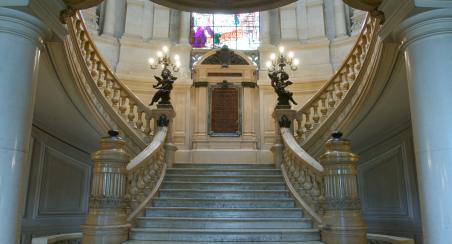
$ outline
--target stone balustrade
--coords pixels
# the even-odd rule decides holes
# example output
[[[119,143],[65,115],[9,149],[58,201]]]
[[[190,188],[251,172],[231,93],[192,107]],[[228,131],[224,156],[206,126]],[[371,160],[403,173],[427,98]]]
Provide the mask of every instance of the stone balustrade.
[[[70,35],[71,45],[76,46],[73,50],[85,64],[83,70],[86,74],[86,76],[91,77],[89,84],[97,99],[102,99],[103,107],[111,110],[119,116],[123,122],[129,126],[144,142],[148,143],[152,140],[153,132],[153,121],[154,117],[150,108],[143,103],[115,74],[110,68],[94,44],[79,12],[77,15],[66,20]]]
[[[295,111],[287,109],[275,109],[274,116],[278,123],[281,138],[275,142],[282,145],[274,148],[274,154],[282,154],[281,167],[286,184],[299,205],[311,216],[322,231],[322,241],[332,244],[362,244],[367,242],[366,232],[367,228],[362,217],[360,203],[357,190],[357,165],[358,157],[351,152],[350,142],[341,138],[342,133],[333,133],[333,137],[325,145],[326,151],[320,158],[320,164],[299,146],[293,134],[293,125]]]
[[[298,142],[302,144],[311,138],[315,132],[325,124],[334,113],[336,116],[342,112],[340,108],[347,96],[352,96],[357,93],[357,86],[362,80],[362,75],[366,70],[361,68],[366,67],[375,49],[371,48],[374,44],[377,38],[377,34],[379,27],[379,19],[368,16],[365,21],[360,35],[351,51],[341,66],[335,73],[315,95],[297,112],[295,117],[296,121],[295,129]]]

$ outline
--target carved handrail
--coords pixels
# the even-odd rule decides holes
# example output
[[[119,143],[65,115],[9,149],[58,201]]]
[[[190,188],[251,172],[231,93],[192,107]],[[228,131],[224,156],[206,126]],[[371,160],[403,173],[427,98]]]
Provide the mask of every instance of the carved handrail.
[[[367,235],[368,239],[368,244],[413,244],[415,243],[413,239],[401,237],[392,236],[386,235],[376,234],[372,234],[368,233]]]
[[[110,68],[98,50],[92,39],[79,11],[76,16],[72,17],[67,22],[69,32],[69,36],[72,46],[75,46],[74,50],[84,62],[83,69],[86,70],[91,78],[89,84],[97,99],[101,99],[103,103],[103,107],[109,111],[113,111],[131,130],[133,132],[146,143],[150,141],[152,137],[153,118],[151,109],[142,102],[115,74]]]
[[[158,127],[151,143],[141,152],[134,158],[130,162],[127,166],[128,174],[128,198],[129,198],[132,211],[128,216],[127,221],[130,222],[142,212],[152,199],[160,187],[166,172],[165,155],[165,143],[168,131],[168,127],[164,126],[165,127]]]
[[[64,233],[66,234],[51,235],[53,236],[37,237],[33,238],[31,243],[34,244],[80,244],[81,242],[82,237],[82,233]]]
[[[313,158],[304,150],[300,146],[297,142],[290,129],[290,128],[281,127],[280,130],[282,141],[284,145],[283,152],[283,160],[281,166],[282,171],[286,184],[293,196],[301,206],[315,221],[319,225],[323,223],[321,216],[322,211],[320,202],[323,198],[324,189],[322,172],[324,171],[324,167],[319,162]]]
[[[362,81],[361,77],[364,72],[366,67],[374,52],[372,47],[376,40],[379,24],[379,19],[368,15],[365,20],[360,34],[355,44],[346,58],[340,67],[335,73],[322,87],[297,113],[296,117],[297,125],[296,127],[297,141],[302,144],[312,137],[315,131],[325,123],[333,112],[342,104],[346,97],[350,96],[356,90],[355,87]]]

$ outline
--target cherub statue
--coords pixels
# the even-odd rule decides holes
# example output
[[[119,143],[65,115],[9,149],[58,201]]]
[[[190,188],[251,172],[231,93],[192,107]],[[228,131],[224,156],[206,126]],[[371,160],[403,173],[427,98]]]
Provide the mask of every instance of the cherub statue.
[[[278,96],[278,102],[277,106],[287,106],[291,107],[289,101],[296,105],[297,105],[297,103],[293,98],[293,93],[284,89],[288,86],[293,84],[292,82],[287,79],[289,79],[289,75],[283,70],[278,70],[268,74],[270,79],[271,79],[271,84]]]
[[[150,104],[151,107],[154,103],[170,105],[170,95],[171,91],[173,88],[173,84],[174,82],[177,78],[173,76],[172,75],[169,69],[165,68],[164,68],[161,73],[161,78],[157,76],[154,76],[157,81],[158,81],[156,85],[153,85],[153,88],[158,89],[158,90],[154,95]]]

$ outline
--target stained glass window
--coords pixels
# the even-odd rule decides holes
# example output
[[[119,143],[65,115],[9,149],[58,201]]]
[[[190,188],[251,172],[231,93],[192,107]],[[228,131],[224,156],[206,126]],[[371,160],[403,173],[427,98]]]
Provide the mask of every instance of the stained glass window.
[[[259,45],[259,12],[254,13],[234,14],[214,14],[192,13],[191,22],[191,45],[195,48],[219,48],[226,44],[230,49],[247,50],[257,49]]]

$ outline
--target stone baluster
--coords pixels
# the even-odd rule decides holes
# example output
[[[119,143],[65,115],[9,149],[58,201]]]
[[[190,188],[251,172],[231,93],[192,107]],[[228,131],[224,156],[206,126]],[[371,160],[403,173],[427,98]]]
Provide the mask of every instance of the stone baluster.
[[[100,149],[92,154],[93,166],[93,173],[92,180],[88,215],[85,224],[80,226],[83,233],[82,244],[96,244],[100,243],[119,244],[127,240],[130,224],[127,223],[127,214],[126,212],[128,204],[126,197],[127,171],[126,166],[130,159],[124,148],[125,142],[119,135],[118,131],[110,130],[108,136],[101,139],[100,144]]]
[[[358,156],[351,152],[351,142],[341,138],[343,133],[335,132],[325,146],[327,152],[320,157],[320,163],[325,167],[324,176],[325,193],[324,206],[325,213],[323,217],[322,241],[329,244],[367,244],[367,239],[366,237],[367,227],[362,217],[359,197],[357,187],[357,166]]]

